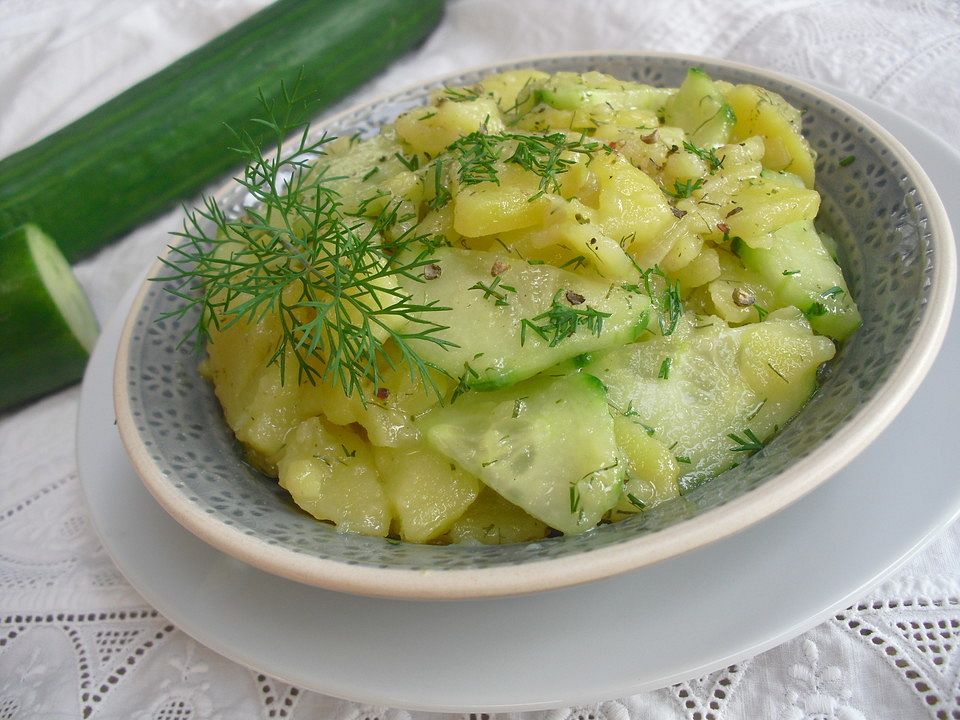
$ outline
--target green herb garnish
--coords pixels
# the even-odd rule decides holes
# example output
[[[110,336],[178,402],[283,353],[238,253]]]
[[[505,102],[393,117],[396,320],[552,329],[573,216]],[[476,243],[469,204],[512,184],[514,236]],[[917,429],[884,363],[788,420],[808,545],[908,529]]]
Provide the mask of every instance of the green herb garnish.
[[[587,305],[572,306],[560,300],[568,293],[564,289],[560,289],[554,295],[548,310],[530,319],[522,319],[521,324],[521,347],[525,342],[527,329],[535,333],[553,347],[572,335],[582,326],[598,337],[601,333],[604,319],[610,317],[611,313],[599,311]]]
[[[443,88],[442,99],[454,102],[468,102],[476,100],[480,97],[480,93],[475,89],[468,87],[457,88],[449,87]]]
[[[672,357],[666,357],[662,362],[659,369],[658,375],[658,379],[669,379],[669,376],[672,364]]]
[[[695,155],[705,162],[708,166],[711,174],[723,167],[724,158],[719,158],[716,154],[716,149],[711,149],[701,148],[690,142],[684,140],[683,145],[684,150]]]
[[[461,185],[469,185],[485,182],[499,183],[496,165],[501,160],[518,165],[540,178],[539,189],[529,200],[534,200],[548,192],[560,191],[559,176],[576,162],[568,155],[572,153],[590,156],[603,147],[601,143],[587,140],[585,136],[571,141],[564,132],[556,132],[544,135],[530,135],[518,133],[489,134],[477,131],[460,138],[450,145],[446,151],[459,163],[458,177]]]
[[[763,444],[751,429],[747,428],[743,431],[744,437],[742,438],[736,434],[731,433],[726,436],[738,445],[729,449],[734,452],[742,452],[755,453],[763,448]]]
[[[829,309],[821,302],[814,302],[804,311],[804,315],[809,319],[827,314]]]
[[[675,181],[673,191],[664,191],[669,195],[677,199],[690,198],[693,192],[701,188],[704,182],[701,178],[694,181],[690,179],[686,180],[682,183],[679,181]]]
[[[501,283],[502,277],[498,275],[488,284],[479,281],[467,289],[482,291],[484,299],[493,298],[495,306],[505,306],[509,305],[506,293],[516,293],[516,288],[512,286]]]
[[[581,501],[582,500],[580,491],[577,483],[571,483],[569,489],[570,513],[573,514],[577,512],[580,507]]]
[[[451,396],[450,403],[452,404],[464,393],[470,390],[469,380],[472,378],[479,378],[479,375],[468,363],[464,362],[464,373],[458,377],[458,383]]]
[[[411,172],[417,170],[419,167],[419,156],[415,154],[408,158],[404,157],[401,153],[397,152],[393,154],[401,163],[405,167]]]
[[[379,388],[383,368],[402,363],[428,388],[438,392],[431,376],[432,367],[413,350],[412,340],[451,346],[440,334],[446,327],[431,317],[450,308],[415,301],[395,282],[399,276],[421,282],[421,270],[433,263],[423,237],[408,229],[386,244],[383,234],[399,223],[399,203],[390,203],[362,223],[345,209],[329,179],[315,173],[311,161],[333,137],[309,140],[306,126],[299,120],[305,100],[295,90],[284,94],[284,102],[273,104],[260,97],[266,116],[258,121],[271,132],[262,144],[243,132],[236,137],[246,168],[238,181],[254,200],[239,218],[230,218],[215,198],[205,197],[201,207],[189,213],[178,236],[181,241],[163,260],[168,291],[183,303],[163,317],[183,317],[196,308],[200,311],[190,334],[199,348],[209,337],[211,328],[222,330],[241,322],[254,322],[270,313],[278,318],[280,333],[269,363],[279,365],[281,383],[288,379],[287,358],[296,361],[298,382],[333,381],[349,397],[368,381]],[[284,139],[300,127],[299,142],[285,150]],[[399,355],[385,351],[391,340]]]
[[[439,159],[434,162],[433,169],[433,183],[434,197],[427,203],[429,208],[433,210],[437,210],[449,203],[452,198],[452,194],[445,180],[444,163],[442,159]]]

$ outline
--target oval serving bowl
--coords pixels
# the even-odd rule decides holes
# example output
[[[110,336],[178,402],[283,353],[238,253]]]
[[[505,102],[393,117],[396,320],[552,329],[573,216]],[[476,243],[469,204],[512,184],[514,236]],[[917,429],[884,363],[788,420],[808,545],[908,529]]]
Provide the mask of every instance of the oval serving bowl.
[[[158,282],[146,282],[134,302],[120,343],[115,370],[115,403],[120,434],[137,471],[160,504],[187,529],[220,550],[271,573],[333,590],[394,598],[461,599],[528,593],[596,580],[676,556],[736,532],[776,512],[819,485],[853,459],[890,422],[920,384],[945,335],[955,286],[955,255],[949,222],[930,180],[903,147],[874,121],[845,103],[803,82],[740,64],[679,55],[627,54],[537,58],[469,71],[403,91],[314,124],[312,133],[371,135],[403,111],[425,102],[430,91],[445,85],[468,85],[488,73],[530,66],[549,72],[599,70],[622,79],[677,87],[692,64],[703,68],[715,79],[764,85],[804,111],[804,131],[817,155],[817,187],[823,198],[818,226],[838,240],[848,282],[865,322],[822,373],[820,390],[795,419],[759,453],[688,494],[630,518],[580,535],[504,546],[440,546],[390,543],[382,539],[341,533],[298,510],[276,482],[249,466],[225,421],[211,386],[198,374],[200,356],[177,345],[195,318],[160,319],[177,304]],[[222,206],[239,210],[245,197],[233,181],[216,194]],[[853,155],[855,162],[841,166],[840,159]]]

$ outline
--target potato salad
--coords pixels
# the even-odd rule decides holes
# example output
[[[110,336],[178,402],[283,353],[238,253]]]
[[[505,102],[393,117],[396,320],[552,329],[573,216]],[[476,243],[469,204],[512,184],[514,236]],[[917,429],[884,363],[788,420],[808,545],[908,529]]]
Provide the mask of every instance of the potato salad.
[[[391,542],[500,544],[588,532],[686,494],[760,450],[798,412],[817,387],[817,371],[861,322],[836,256],[835,243],[815,227],[821,198],[814,188],[814,155],[801,133],[801,113],[773,92],[753,85],[730,85],[692,67],[679,88],[652,87],[599,74],[514,70],[433,92],[428,105],[407,111],[373,137],[324,137],[275,154],[256,151],[243,181],[256,199],[240,219],[230,221],[211,203],[202,214],[219,228],[199,261],[204,281],[205,374],[212,382],[228,423],[255,465],[278,481],[302,510],[341,531],[387,538]]]

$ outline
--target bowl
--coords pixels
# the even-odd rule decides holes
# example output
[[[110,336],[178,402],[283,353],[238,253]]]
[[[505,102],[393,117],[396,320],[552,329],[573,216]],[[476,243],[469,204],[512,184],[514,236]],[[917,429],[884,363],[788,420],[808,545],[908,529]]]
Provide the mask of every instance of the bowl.
[[[931,365],[947,329],[955,284],[954,243],[947,216],[931,182],[908,152],[879,125],[853,107],[806,83],[745,65],[688,56],[657,54],[584,55],[534,58],[469,71],[411,88],[315,123],[311,132],[371,135],[402,112],[425,101],[430,91],[442,86],[469,84],[488,73],[530,66],[549,72],[598,70],[623,79],[677,87],[690,66],[700,66],[716,79],[759,84],[776,91],[804,112],[804,133],[817,153],[817,187],[823,197],[818,226],[837,239],[848,282],[865,320],[822,374],[820,390],[793,421],[757,454],[692,492],[623,521],[576,536],[562,536],[524,544],[496,546],[418,545],[342,533],[298,510],[277,483],[246,464],[210,386],[199,374],[200,356],[179,344],[194,318],[164,318],[176,303],[159,282],[145,282],[130,310],[116,360],[114,389],[118,428],[135,469],[158,502],[186,528],[221,551],[271,573],[324,588],[365,595],[417,599],[463,599],[527,593],[592,581],[677,556],[729,535],[772,515],[830,478],[873,440],[907,402]],[[215,194],[223,206],[239,213],[244,194],[232,181]],[[852,154],[854,164],[839,162]]]

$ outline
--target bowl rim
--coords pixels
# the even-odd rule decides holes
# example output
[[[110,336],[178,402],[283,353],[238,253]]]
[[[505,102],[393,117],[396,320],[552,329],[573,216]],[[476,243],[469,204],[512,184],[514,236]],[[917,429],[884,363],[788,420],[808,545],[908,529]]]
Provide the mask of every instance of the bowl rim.
[[[940,349],[949,324],[956,287],[956,254],[951,224],[934,185],[919,164],[892,134],[860,110],[814,85],[785,74],[720,58],[663,52],[609,52],[596,50],[524,57],[462,69],[384,93],[311,122],[317,128],[403,93],[437,85],[462,75],[494,71],[499,68],[568,59],[677,60],[693,65],[704,62],[792,85],[844,113],[877,137],[914,180],[920,200],[928,215],[930,241],[938,259],[932,274],[927,308],[899,362],[874,397],[811,454],[807,455],[740,497],[665,528],[586,553],[485,568],[422,570],[370,567],[308,555],[268,543],[206,513],[171,483],[143,444],[135,422],[127,390],[130,343],[150,282],[144,281],[131,306],[123,328],[114,368],[114,404],[120,437],[135,470],[158,503],[182,526],[215,548],[264,571],[302,583],[351,594],[401,599],[459,600],[521,595],[591,582],[670,559],[735,534],[767,518],[816,488],[848,464],[889,425],[920,385]],[[234,187],[232,179],[219,186],[213,196],[218,198]],[[163,266],[158,258],[152,265],[148,278]]]

